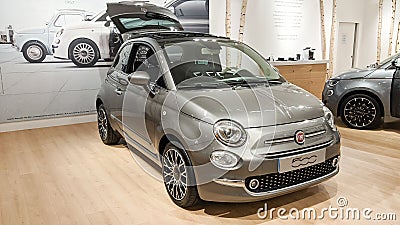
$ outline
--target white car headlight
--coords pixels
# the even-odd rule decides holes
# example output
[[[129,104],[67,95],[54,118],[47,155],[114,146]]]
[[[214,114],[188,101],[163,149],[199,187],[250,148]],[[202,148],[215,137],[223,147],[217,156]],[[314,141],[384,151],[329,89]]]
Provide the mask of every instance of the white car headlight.
[[[223,169],[227,169],[235,167],[237,165],[239,161],[239,157],[232,153],[227,151],[215,151],[211,153],[210,159],[213,164],[219,168]]]
[[[333,113],[325,106],[323,106],[324,116],[324,117],[328,124],[332,129],[332,130],[336,131],[337,130],[334,120],[335,119]]]
[[[238,147],[244,144],[247,138],[247,135],[245,131],[241,125],[236,122],[228,120],[222,120],[214,124],[214,134],[217,140],[226,145],[232,147]]]

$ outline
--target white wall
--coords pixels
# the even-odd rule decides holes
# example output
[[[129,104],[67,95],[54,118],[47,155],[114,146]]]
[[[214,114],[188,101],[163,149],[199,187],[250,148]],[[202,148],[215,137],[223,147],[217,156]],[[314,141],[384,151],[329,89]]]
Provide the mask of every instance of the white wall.
[[[102,10],[106,9],[106,2],[117,2],[121,0],[1,0],[0,15],[0,30],[3,31],[7,25],[12,25],[16,31],[17,30],[23,28],[44,25],[52,16],[55,10],[60,9],[84,9],[96,13]],[[149,0],[153,3],[162,5],[165,0]]]
[[[317,49],[316,59],[321,59],[320,25],[318,0],[250,0],[248,3],[244,42],[255,48],[267,58],[272,54],[275,58],[280,57],[288,58],[289,57],[295,57],[297,53],[302,53],[302,49],[306,47],[312,47]],[[214,34],[225,36],[225,1],[219,0],[210,0],[210,32]],[[295,21],[289,18],[285,23],[297,26],[296,28],[278,28],[275,23],[278,18],[271,16],[285,10],[295,12],[293,13],[301,12],[299,24],[294,24]],[[232,38],[237,39],[238,35],[241,5],[242,0],[232,0]],[[294,3],[299,5],[299,8],[293,8],[289,7],[285,9],[278,4]],[[282,40],[282,35],[290,35],[294,34],[298,37],[291,36],[292,40]],[[278,19],[282,19],[280,16]]]
[[[306,46],[310,46],[317,49],[316,59],[321,59],[322,55],[321,46],[319,0],[304,0],[302,9],[303,11],[303,20],[300,29],[297,30],[298,34],[298,40],[282,41],[277,40],[277,29],[274,25],[273,13],[278,0],[252,0],[248,2],[247,16],[247,20],[245,28],[245,42],[260,51],[265,57],[269,57],[273,53],[275,57],[286,57],[293,56]],[[377,38],[378,16],[378,0],[338,0],[337,17],[336,42],[338,41],[338,26],[340,22],[351,22],[359,24],[357,50],[357,54],[355,60],[355,67],[364,67],[376,61]],[[221,0],[210,0],[210,32],[219,35],[225,35],[225,1]],[[384,0],[382,38],[382,59],[387,58],[391,12],[391,0]],[[237,39],[238,35],[241,5],[241,0],[232,0],[232,38]],[[325,0],[325,19],[327,43],[327,59],[329,55],[329,44],[331,28],[332,0]],[[394,52],[397,33],[397,28],[400,16],[398,12],[394,29],[393,52]],[[340,57],[335,50],[335,58]],[[400,13],[400,1],[397,6]],[[300,0],[283,0],[296,2]]]

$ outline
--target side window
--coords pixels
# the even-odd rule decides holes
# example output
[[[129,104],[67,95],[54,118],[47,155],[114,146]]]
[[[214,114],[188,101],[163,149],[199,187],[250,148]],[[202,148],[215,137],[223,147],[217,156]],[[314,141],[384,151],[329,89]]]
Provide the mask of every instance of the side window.
[[[189,18],[196,17],[194,18],[204,17],[208,17],[208,10],[207,1],[205,0],[194,0],[190,1],[184,1],[175,7],[175,13],[177,17],[185,17]]]
[[[153,49],[146,45],[142,44],[137,44],[134,48],[136,49],[132,52],[135,52],[134,59],[132,65],[132,71],[136,72],[137,71],[143,71],[147,72],[150,76],[150,82],[155,83],[156,83],[160,86],[165,88],[165,86],[163,78],[161,75],[161,69],[156,55],[153,50]]]
[[[80,22],[84,19],[82,15],[78,14],[61,14],[54,23],[54,26],[59,27],[60,27],[71,24]]]
[[[115,70],[121,71],[127,73],[128,71],[129,58],[131,53],[132,47],[133,46],[132,43],[129,43],[122,48],[115,60],[113,66]]]

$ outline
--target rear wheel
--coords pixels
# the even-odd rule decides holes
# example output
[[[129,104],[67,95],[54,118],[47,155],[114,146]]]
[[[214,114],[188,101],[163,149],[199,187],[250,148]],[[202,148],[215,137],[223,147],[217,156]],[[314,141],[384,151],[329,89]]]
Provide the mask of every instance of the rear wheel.
[[[43,61],[46,57],[46,50],[44,46],[40,43],[35,41],[33,41],[24,45],[23,50],[22,48],[23,55],[26,60],[31,63],[38,63]]]
[[[105,109],[103,105],[100,105],[97,110],[98,125],[98,129],[100,137],[104,144],[110,145],[117,144],[119,143],[120,137],[118,133],[113,130],[109,122],[108,116]]]
[[[348,97],[344,101],[341,107],[341,118],[344,124],[350,128],[361,129],[372,129],[376,128],[380,126],[382,122],[382,113],[379,105],[377,101],[373,98],[367,95],[363,94],[357,94]]]
[[[95,65],[99,59],[99,53],[98,49],[96,45],[93,41],[85,39],[79,39],[72,42],[71,45],[69,52],[70,58],[74,64],[78,66],[79,67],[89,67]]]
[[[189,158],[186,152],[182,150],[170,143],[164,149],[162,160],[162,167],[163,177],[166,189],[170,197],[175,204],[183,208],[187,208],[192,207],[198,204],[200,199],[195,182],[195,177],[191,163]]]

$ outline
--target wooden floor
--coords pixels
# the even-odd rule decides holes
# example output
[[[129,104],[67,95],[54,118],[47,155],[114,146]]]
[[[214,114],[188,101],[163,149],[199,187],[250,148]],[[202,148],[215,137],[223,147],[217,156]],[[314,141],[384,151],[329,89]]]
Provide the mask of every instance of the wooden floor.
[[[51,225],[88,224],[96,225],[113,224],[293,224],[293,221],[284,221],[277,218],[262,220],[257,217],[257,210],[266,203],[271,207],[288,209],[295,207],[300,210],[311,206],[318,210],[331,205],[337,208],[337,199],[342,196],[348,199],[348,207],[370,208],[376,212],[397,212],[397,221],[387,221],[381,224],[400,224],[400,124],[385,125],[384,129],[372,131],[359,131],[340,128],[343,139],[341,170],[338,176],[319,185],[295,193],[265,201],[244,204],[204,203],[198,208],[188,211],[175,206],[168,197],[162,183],[145,172],[132,157],[130,151],[123,146],[108,147],[102,144],[98,137],[95,123],[5,133],[0,133],[0,224],[6,225],[29,224],[47,224]],[[339,222],[329,219],[319,221],[309,220],[296,221],[296,223],[314,224],[333,224]],[[357,223],[369,223],[363,220]],[[355,224],[353,220],[346,224]]]

